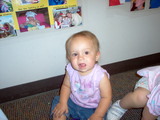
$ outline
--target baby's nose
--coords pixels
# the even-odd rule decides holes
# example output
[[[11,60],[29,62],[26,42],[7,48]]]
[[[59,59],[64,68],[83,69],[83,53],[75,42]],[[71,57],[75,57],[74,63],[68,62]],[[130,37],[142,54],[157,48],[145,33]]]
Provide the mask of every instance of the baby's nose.
[[[84,55],[79,55],[78,59],[80,60],[84,59]]]

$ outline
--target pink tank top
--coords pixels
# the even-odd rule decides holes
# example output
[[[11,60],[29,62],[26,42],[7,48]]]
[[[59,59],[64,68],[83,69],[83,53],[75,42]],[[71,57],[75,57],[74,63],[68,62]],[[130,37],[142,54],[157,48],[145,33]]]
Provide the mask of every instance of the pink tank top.
[[[156,85],[160,84],[160,65],[156,66],[155,66],[144,68],[136,72],[139,74],[139,75],[148,79],[149,90],[152,91],[152,90]]]
[[[95,64],[95,65],[91,73],[85,76],[81,76],[77,71],[72,68],[71,64],[68,64],[66,68],[67,71],[69,75],[70,79],[71,88],[71,92],[70,97],[74,103],[82,107],[87,108],[96,108],[98,106],[101,96],[100,97],[100,92],[99,88],[100,82],[104,76],[104,74],[108,74],[107,75],[109,79],[109,75],[107,71],[100,66],[101,65]]]
[[[148,79],[148,83],[149,89],[151,93],[147,96],[148,98],[147,107],[149,108],[149,112],[154,115],[156,116],[160,116],[160,66],[151,66],[153,67],[149,67],[139,70],[137,73],[142,76]]]

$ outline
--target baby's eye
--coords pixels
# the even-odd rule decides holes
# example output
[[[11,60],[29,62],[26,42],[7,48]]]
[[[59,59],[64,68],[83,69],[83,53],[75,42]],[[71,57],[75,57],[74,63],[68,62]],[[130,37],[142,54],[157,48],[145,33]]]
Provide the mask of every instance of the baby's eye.
[[[89,51],[85,51],[85,55],[88,55],[89,53]]]
[[[78,55],[77,53],[73,53],[72,56],[74,57]]]

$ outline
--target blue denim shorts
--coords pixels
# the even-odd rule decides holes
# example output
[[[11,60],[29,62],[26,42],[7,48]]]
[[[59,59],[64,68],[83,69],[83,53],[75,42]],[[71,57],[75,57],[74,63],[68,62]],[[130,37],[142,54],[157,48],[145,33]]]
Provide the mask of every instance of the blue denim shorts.
[[[69,98],[68,103],[68,107],[69,111],[68,109],[69,112],[66,114],[65,114],[68,119],[73,118],[77,120],[88,120],[89,117],[95,112],[96,108],[86,108],[79,106],[76,104]],[[59,102],[59,98],[60,98],[59,96],[55,96],[55,97],[52,102],[51,112],[51,116],[53,115],[52,111]],[[104,118],[106,118],[107,112],[105,116]]]

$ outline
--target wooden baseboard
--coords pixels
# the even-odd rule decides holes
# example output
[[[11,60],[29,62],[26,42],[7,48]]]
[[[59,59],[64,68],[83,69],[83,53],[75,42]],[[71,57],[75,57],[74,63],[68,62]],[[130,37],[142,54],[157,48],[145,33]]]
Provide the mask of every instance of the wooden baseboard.
[[[15,86],[7,88],[1,89],[0,90],[0,103],[2,103],[13,100],[28,96],[44,92],[49,91],[51,90],[60,88],[62,82],[64,77],[64,75],[59,75],[61,76],[58,76],[50,78],[37,81],[20,85]],[[156,53],[156,54],[149,55],[136,58],[127,60],[114,63],[101,66],[106,69],[110,74],[111,75],[118,73],[123,72],[130,70],[137,69],[154,65],[159,64],[160,64],[160,53]]]

